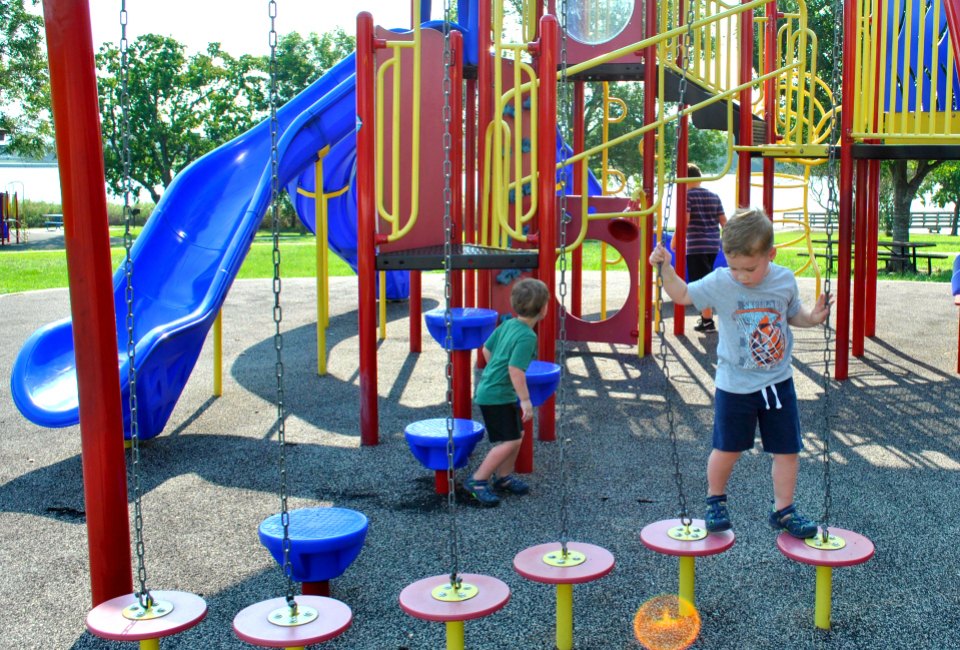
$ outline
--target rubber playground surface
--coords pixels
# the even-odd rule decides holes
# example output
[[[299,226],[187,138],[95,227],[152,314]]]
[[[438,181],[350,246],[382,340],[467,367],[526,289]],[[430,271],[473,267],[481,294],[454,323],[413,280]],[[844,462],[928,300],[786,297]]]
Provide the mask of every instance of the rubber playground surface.
[[[880,282],[877,337],[867,341],[864,358],[850,360],[850,379],[822,393],[824,339],[820,330],[796,330],[795,373],[806,447],[802,457],[797,503],[810,516],[819,516],[824,504],[823,412],[831,414],[830,523],[870,538],[877,554],[864,565],[834,569],[831,632],[814,627],[814,568],[785,559],[765,521],[770,499],[769,461],[760,450],[743,455],[728,490],[736,540],[730,551],[696,561],[696,604],[703,624],[693,648],[958,648],[956,624],[960,590],[960,479],[960,376],[956,375],[957,313],[947,284]],[[433,473],[416,463],[403,438],[403,427],[417,420],[446,416],[444,367],[446,356],[424,331],[422,354],[409,355],[407,303],[388,303],[388,336],[378,349],[380,446],[359,447],[356,277],[332,277],[328,375],[316,376],[314,280],[283,281],[284,348],[288,487],[291,508],[332,505],[363,512],[371,521],[365,545],[357,560],[332,585],[332,595],[353,608],[353,626],[323,647],[367,650],[436,649],[444,646],[444,625],[415,619],[401,611],[397,596],[411,582],[451,571],[450,530],[459,531],[459,571],[496,577],[511,587],[511,601],[498,613],[465,624],[467,648],[550,649],[555,643],[555,588],[522,578],[511,565],[522,550],[559,539],[562,507],[558,443],[536,442],[530,496],[506,498],[497,509],[484,509],[461,497],[452,520],[444,496],[434,494]],[[212,398],[212,347],[209,340],[163,435],[142,444],[141,457],[147,584],[151,589],[188,591],[204,597],[210,610],[200,625],[160,642],[164,649],[250,648],[232,633],[232,619],[242,608],[285,594],[285,578],[256,535],[259,523],[279,510],[278,448],[274,431],[276,383],[270,280],[236,281],[224,306],[224,395]],[[687,338],[667,337],[670,382],[666,382],[656,357],[638,359],[626,345],[568,343],[563,426],[569,539],[610,550],[617,564],[607,577],[574,587],[575,648],[597,650],[639,648],[631,623],[638,608],[657,596],[677,592],[677,558],[652,553],[639,540],[645,525],[676,516],[678,497],[669,442],[666,408],[673,408],[683,489],[694,516],[703,517],[704,467],[710,446],[715,335],[696,334],[688,311]],[[38,428],[16,412],[9,395],[9,372],[18,349],[36,328],[70,314],[66,289],[1,296],[3,397],[0,401],[0,603],[0,648],[114,649],[135,646],[98,639],[84,629],[90,598],[79,430]],[[442,275],[424,276],[425,310],[442,300]],[[586,274],[585,308],[599,295],[598,274]],[[614,274],[610,295],[622,298],[626,282]],[[484,441],[472,455],[471,469],[488,449]],[[812,300],[812,283],[800,280],[806,301]]]

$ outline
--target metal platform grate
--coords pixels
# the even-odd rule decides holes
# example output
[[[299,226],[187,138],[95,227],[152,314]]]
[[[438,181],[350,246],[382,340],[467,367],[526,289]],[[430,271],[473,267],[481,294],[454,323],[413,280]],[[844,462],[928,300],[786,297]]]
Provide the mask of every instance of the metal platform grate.
[[[453,245],[451,258],[453,270],[488,269],[536,269],[538,264],[538,251],[533,249],[504,249],[468,244]],[[376,258],[376,270],[443,270],[445,255],[443,246],[432,246],[380,254]]]

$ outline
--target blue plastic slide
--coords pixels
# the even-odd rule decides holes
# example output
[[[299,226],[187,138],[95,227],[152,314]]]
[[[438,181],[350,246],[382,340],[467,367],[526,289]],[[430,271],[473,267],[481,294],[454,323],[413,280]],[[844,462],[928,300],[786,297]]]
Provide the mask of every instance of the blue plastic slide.
[[[191,164],[170,184],[132,249],[134,298],[139,436],[145,439],[160,434],[195,364],[207,334],[246,255],[271,200],[271,138],[269,121],[264,122]],[[356,129],[354,61],[352,54],[279,110],[279,178],[282,188],[314,163],[318,151],[346,140],[353,144]],[[73,329],[69,318],[36,330],[21,349],[12,371],[11,388],[16,407],[32,422],[47,427],[66,427],[79,422]],[[113,276],[125,431],[129,437],[125,276],[122,268]]]

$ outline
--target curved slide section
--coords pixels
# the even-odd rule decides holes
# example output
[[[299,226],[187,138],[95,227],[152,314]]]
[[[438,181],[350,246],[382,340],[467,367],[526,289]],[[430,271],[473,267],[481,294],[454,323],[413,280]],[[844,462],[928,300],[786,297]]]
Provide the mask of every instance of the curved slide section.
[[[135,324],[133,328],[137,367],[138,424],[140,437],[146,439],[160,434],[195,364],[207,334],[246,255],[271,200],[271,137],[269,120],[192,163],[171,183],[132,249]],[[349,56],[279,110],[279,181],[284,187],[307,168],[312,169],[318,151],[329,145],[333,150],[344,140],[352,141],[356,130],[354,56]],[[73,328],[68,318],[42,327],[27,340],[14,363],[10,387],[17,407],[31,421],[44,427],[66,427],[79,422]],[[125,275],[122,267],[113,275],[125,433],[129,437]]]

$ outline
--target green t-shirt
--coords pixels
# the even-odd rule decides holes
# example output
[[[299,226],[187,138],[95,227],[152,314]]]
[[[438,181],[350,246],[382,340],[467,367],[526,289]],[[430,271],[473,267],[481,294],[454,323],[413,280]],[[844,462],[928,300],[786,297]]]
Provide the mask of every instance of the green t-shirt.
[[[478,404],[489,405],[514,403],[518,397],[511,381],[508,367],[512,366],[525,371],[535,356],[537,349],[537,336],[530,327],[517,317],[506,321],[493,332],[484,345],[492,354],[477,386],[474,401]]]

